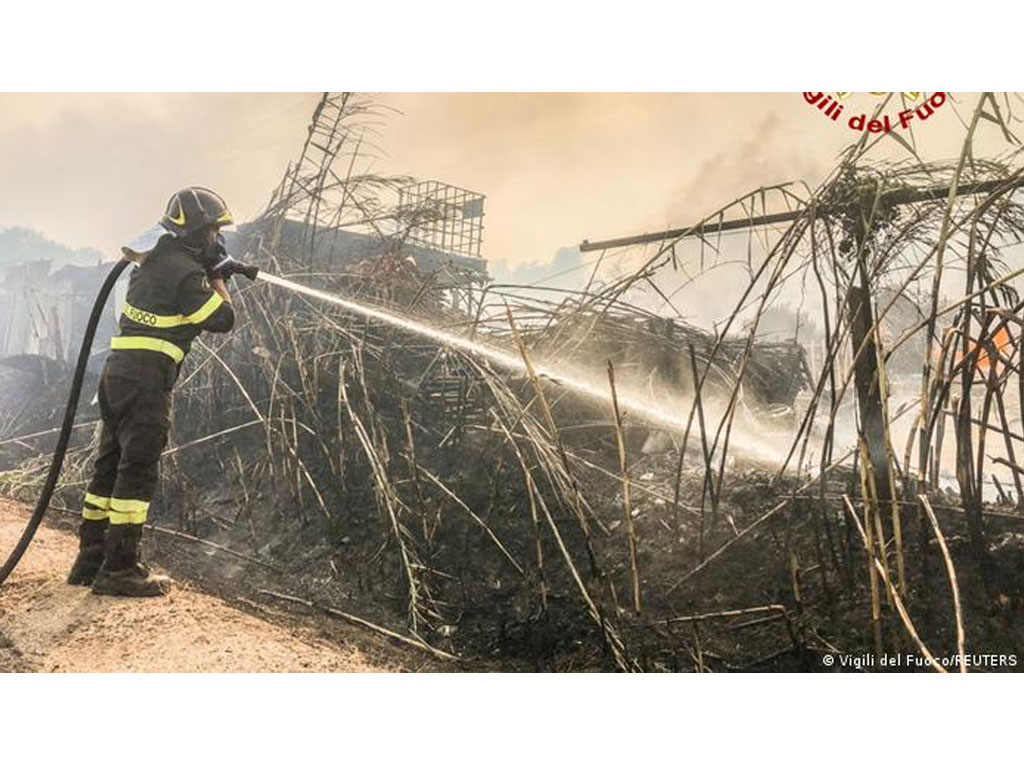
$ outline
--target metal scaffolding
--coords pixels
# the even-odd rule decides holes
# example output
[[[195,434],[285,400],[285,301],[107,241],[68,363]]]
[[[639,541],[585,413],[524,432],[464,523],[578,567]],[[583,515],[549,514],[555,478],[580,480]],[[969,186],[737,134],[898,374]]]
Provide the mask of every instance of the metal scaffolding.
[[[409,219],[407,242],[444,253],[475,258],[481,258],[481,252],[485,196],[479,193],[434,180],[428,180],[409,185],[399,190],[399,210],[406,213]]]

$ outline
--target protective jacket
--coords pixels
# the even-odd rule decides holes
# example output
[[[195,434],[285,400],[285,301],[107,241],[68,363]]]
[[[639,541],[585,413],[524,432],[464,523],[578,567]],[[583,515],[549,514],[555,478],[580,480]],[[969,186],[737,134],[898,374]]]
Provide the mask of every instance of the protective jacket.
[[[110,363],[120,368],[120,363],[150,359],[156,354],[173,361],[175,374],[195,338],[203,329],[220,333],[230,331],[234,323],[233,309],[211,287],[204,269],[186,246],[173,237],[164,236],[143,263],[132,272],[120,322],[120,334],[112,340]]]

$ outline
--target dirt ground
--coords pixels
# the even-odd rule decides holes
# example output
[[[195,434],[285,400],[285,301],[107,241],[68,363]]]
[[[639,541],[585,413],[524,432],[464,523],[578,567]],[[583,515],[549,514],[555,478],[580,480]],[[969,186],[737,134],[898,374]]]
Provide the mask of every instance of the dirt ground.
[[[303,627],[283,626],[246,613],[184,584],[177,584],[169,597],[137,600],[92,595],[88,589],[69,586],[64,581],[78,545],[73,536],[43,525],[17,569],[0,589],[0,672],[30,671],[59,672],[357,672],[401,671],[401,666],[377,658],[353,644],[329,642]],[[0,551],[5,557],[22,531],[29,512],[24,506],[0,499]]]

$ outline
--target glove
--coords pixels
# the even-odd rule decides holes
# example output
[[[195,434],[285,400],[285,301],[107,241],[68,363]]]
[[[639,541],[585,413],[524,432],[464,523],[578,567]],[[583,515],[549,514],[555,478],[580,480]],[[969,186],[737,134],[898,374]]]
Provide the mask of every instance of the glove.
[[[211,280],[216,279],[228,280],[233,274],[241,274],[254,281],[258,272],[258,267],[250,266],[241,263],[229,255],[225,253],[219,261],[208,268],[208,274]]]
[[[227,281],[233,274],[241,274],[254,281],[258,272],[258,268],[241,263],[228,254],[224,237],[218,233],[216,239],[203,253],[203,265],[210,280],[219,279]]]

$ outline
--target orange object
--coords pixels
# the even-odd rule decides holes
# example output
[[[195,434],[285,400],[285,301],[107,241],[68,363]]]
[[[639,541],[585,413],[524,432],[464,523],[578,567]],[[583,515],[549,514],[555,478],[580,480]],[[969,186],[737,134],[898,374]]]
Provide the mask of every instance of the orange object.
[[[977,348],[977,356],[975,364],[975,371],[987,376],[991,371],[993,363],[987,347],[981,345],[976,341],[972,340],[971,353]],[[1004,357],[1008,356],[1007,349],[1013,346],[1014,340],[1007,328],[1004,324],[991,337],[991,344],[1000,355]],[[997,358],[995,362],[997,376],[1002,370],[1002,365]]]

